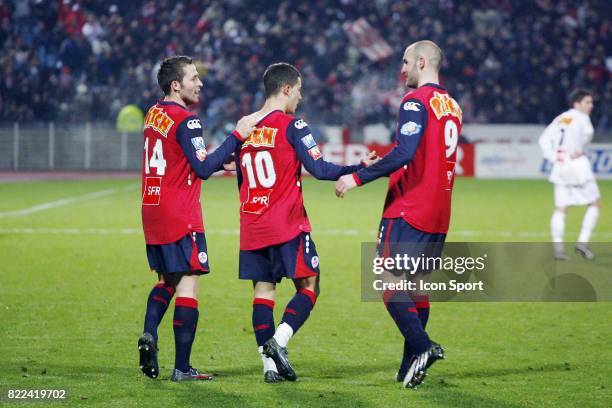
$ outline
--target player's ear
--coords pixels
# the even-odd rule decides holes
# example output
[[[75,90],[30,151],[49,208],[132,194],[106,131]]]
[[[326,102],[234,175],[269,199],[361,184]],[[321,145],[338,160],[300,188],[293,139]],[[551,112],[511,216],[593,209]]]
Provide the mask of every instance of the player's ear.
[[[419,70],[423,70],[424,69],[426,65],[426,61],[424,57],[423,56],[419,56],[417,60],[417,66]]]
[[[287,96],[289,95],[292,87],[288,84],[286,84],[281,88],[284,95]]]
[[[181,88],[181,85],[179,81],[175,80],[171,82],[171,89],[177,92],[179,92]]]

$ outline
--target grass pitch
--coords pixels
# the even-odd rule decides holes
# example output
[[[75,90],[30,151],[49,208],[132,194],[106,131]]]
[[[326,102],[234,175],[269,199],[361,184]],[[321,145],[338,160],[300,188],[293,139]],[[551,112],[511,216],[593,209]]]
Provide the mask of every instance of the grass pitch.
[[[55,181],[0,184],[0,404],[12,406],[6,397],[8,389],[66,389],[67,397],[62,406],[311,406],[480,406],[503,407],[542,406],[611,406],[612,303],[433,303],[427,332],[446,347],[447,359],[434,365],[419,390],[405,390],[392,380],[401,358],[402,338],[381,304],[360,302],[359,243],[374,240],[386,189],[385,180],[350,192],[343,201],[333,196],[333,183],[305,180],[305,199],[322,267],[322,293],[308,322],[290,342],[291,359],[300,378],[297,383],[265,384],[251,326],[251,284],[237,280],[238,204],[234,179],[215,179],[204,182],[202,198],[212,274],[201,279],[199,326],[191,360],[195,367],[218,375],[213,383],[175,384],[168,380],[173,363],[172,306],[160,328],[160,379],[153,381],[139,373],[136,342],[141,332],[147,295],[156,278],[148,271],[139,214],[139,180]],[[452,225],[448,241],[547,241],[553,188],[545,181],[509,181],[458,179],[454,195]],[[605,199],[612,196],[612,182],[600,182],[604,205],[594,240],[612,242],[612,218]],[[290,282],[282,282],[277,298],[276,323],[293,291]],[[575,209],[568,215],[567,240],[577,237],[583,210]]]

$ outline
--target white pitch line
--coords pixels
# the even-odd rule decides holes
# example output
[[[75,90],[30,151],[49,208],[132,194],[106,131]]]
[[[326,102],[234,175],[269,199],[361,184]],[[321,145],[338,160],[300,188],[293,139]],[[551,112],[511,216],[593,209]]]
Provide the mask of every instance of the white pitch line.
[[[24,209],[2,212],[0,212],[0,218],[17,217],[28,215],[34,213],[51,209],[76,202],[81,202],[113,194],[119,191],[127,191],[139,187],[136,185],[130,185],[119,189],[115,188],[97,191],[81,195],[68,197],[61,199],[48,202]]]
[[[41,234],[64,235],[141,235],[143,232],[141,228],[46,228],[38,227],[34,228],[20,227],[12,228],[0,228],[0,234]],[[549,233],[545,231],[488,231],[458,230],[451,233],[463,237],[474,237],[478,236],[493,237],[502,237],[509,238],[520,237],[524,238],[531,237],[548,237]],[[373,234],[371,230],[342,229],[324,229],[312,231],[315,237],[319,235],[334,236],[348,236],[369,235]],[[205,232],[210,235],[239,235],[239,229],[209,229]],[[595,232],[592,236],[600,238],[612,238],[612,232],[603,231],[605,232]],[[567,232],[568,235],[577,235],[579,232]]]

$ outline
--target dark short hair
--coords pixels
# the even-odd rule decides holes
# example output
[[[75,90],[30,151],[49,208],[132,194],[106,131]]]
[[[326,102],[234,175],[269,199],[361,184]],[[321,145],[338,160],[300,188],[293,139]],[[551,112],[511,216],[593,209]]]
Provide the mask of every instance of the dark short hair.
[[[573,91],[572,91],[569,98],[570,106],[571,108],[576,103],[578,103],[582,101],[585,97],[589,96],[593,97],[593,95],[590,91],[583,89],[577,89]]]
[[[187,65],[193,64],[193,59],[186,56],[173,56],[163,60],[157,74],[157,80],[159,86],[165,95],[170,95],[171,83],[174,81],[182,82],[185,73],[183,67]]]
[[[301,75],[297,68],[290,64],[286,63],[276,63],[267,67],[263,75],[264,89],[266,98],[276,95],[280,91],[283,86],[287,85],[294,86],[297,82]]]

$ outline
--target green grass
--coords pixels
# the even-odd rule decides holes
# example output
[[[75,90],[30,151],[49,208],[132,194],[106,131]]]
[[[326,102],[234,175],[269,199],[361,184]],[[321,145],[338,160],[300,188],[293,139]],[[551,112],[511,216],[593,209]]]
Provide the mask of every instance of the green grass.
[[[115,188],[112,194],[21,216],[0,218],[0,390],[40,388],[68,390],[68,400],[61,405],[140,406],[323,406],[481,406],[504,407],[535,406],[611,406],[612,303],[434,303],[428,332],[446,347],[447,360],[433,366],[425,384],[416,391],[402,389],[392,380],[401,356],[401,337],[381,304],[360,302],[359,244],[375,238],[386,187],[381,181],[349,193],[343,201],[333,196],[333,183],[305,180],[305,198],[322,267],[322,294],[310,319],[290,343],[292,361],[301,379],[296,383],[264,384],[251,326],[251,284],[237,279],[238,205],[234,179],[215,179],[204,182],[202,198],[212,274],[202,279],[200,291],[201,318],[191,360],[196,367],[218,374],[214,383],[176,384],[168,380],[173,363],[171,318],[166,317],[160,329],[162,378],[154,382],[142,376],[137,366],[136,340],[141,332],[146,297],[155,279],[148,269],[140,226],[138,180],[37,182],[0,184],[0,213],[21,209],[60,199]],[[458,179],[455,191],[450,241],[546,241],[552,201],[552,188],[544,181],[492,181]],[[609,242],[612,232],[612,217],[604,199],[612,196],[612,182],[600,182],[604,205],[595,240]],[[577,235],[583,210],[572,210],[568,218],[568,240]],[[279,285],[277,320],[292,292],[290,282]]]

